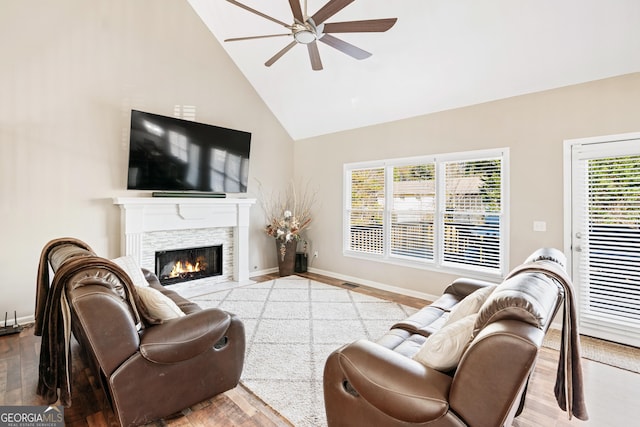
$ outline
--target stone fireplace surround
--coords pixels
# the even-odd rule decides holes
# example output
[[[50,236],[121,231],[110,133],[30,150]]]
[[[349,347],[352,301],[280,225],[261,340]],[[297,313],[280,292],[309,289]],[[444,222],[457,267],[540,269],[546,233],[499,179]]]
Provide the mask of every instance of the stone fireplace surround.
[[[248,242],[250,207],[255,203],[255,199],[242,198],[135,197],[131,198],[114,198],[114,204],[119,206],[121,211],[121,254],[133,256],[141,267],[155,271],[155,251],[179,249],[207,245],[223,245],[223,270],[222,275],[200,280],[219,282],[230,281],[241,282],[249,280]]]

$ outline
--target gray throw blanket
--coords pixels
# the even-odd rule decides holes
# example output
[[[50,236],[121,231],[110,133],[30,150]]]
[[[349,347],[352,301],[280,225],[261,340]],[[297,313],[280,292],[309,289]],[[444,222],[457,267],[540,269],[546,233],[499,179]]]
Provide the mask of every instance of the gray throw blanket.
[[[559,407],[568,413],[570,420],[572,415],[583,421],[588,419],[587,410],[584,395],[579,334],[577,324],[574,290],[571,280],[565,270],[555,262],[545,261],[538,261],[519,266],[510,273],[507,278],[511,277],[523,272],[532,273],[541,273],[553,278],[563,287],[565,295],[564,303],[560,351],[554,393]]]

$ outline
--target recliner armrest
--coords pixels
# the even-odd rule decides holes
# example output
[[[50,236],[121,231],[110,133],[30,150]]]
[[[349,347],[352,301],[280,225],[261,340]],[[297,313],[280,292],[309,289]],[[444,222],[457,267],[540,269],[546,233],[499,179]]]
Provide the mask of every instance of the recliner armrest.
[[[447,375],[427,367],[413,360],[372,342],[365,340],[359,340],[332,353],[327,362],[327,366],[337,362],[345,379],[360,397],[387,415],[405,422],[424,423],[436,420],[448,412],[448,395],[452,379]],[[347,383],[343,383],[346,392],[350,393]],[[330,369],[325,368],[325,376]]]
[[[231,315],[223,310],[212,308],[203,310],[181,317],[169,320],[157,325],[145,329],[141,340],[140,351],[144,358],[155,363],[175,363],[190,359],[199,354],[211,348],[223,338],[231,322]]]
[[[452,294],[457,296],[462,299],[477,290],[484,287],[489,286],[493,286],[497,284],[483,280],[468,278],[457,278],[445,289],[444,294]]]

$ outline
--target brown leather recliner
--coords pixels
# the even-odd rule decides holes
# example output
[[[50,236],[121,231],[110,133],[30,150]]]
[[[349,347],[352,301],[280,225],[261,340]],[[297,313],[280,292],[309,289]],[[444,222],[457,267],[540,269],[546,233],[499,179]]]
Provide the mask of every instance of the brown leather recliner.
[[[394,325],[389,332],[376,342],[361,340],[346,345],[333,352],[326,361],[324,373],[324,395],[328,426],[510,426],[513,419],[522,408],[526,387],[545,334],[564,299],[564,291],[557,281],[545,274],[524,272],[506,280],[496,288],[479,310],[472,337],[456,368],[444,372],[428,367],[412,358],[431,334],[442,324],[441,317],[472,292],[491,283],[461,278],[449,286],[438,300],[407,319]],[[565,258],[560,251],[546,249],[532,255],[526,262],[549,261],[564,265]]]
[[[110,265],[98,266],[95,262],[76,268],[63,285],[71,316],[71,329],[96,379],[100,382],[119,421],[122,426],[140,425],[168,416],[234,387],[238,384],[244,363],[245,343],[244,326],[240,319],[234,315],[219,309],[204,309],[162,286],[153,273],[143,270],[148,284],[173,300],[186,315],[157,324],[141,326],[136,316],[137,307],[133,307],[126,294],[127,288]],[[71,245],[61,245],[50,250],[48,258],[54,271],[69,260],[78,257],[97,258],[85,250]]]

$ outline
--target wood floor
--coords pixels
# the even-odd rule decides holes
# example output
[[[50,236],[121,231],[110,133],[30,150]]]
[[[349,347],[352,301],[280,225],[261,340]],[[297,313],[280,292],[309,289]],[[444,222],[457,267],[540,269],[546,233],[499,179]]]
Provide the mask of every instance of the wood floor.
[[[558,352],[543,347],[530,383],[524,412],[514,421],[514,427],[585,426],[620,426],[635,425],[640,417],[640,406],[636,403],[640,392],[640,375],[584,359],[585,392],[591,420],[584,422],[576,419],[568,420],[567,414],[558,408],[553,395]],[[201,403],[170,418],[153,423],[152,426],[197,427],[214,426],[240,426],[249,427],[292,426],[287,420],[281,417],[246,388],[239,386],[234,389]],[[0,337],[0,405],[44,405],[41,399],[35,394],[40,338],[33,335],[33,328],[28,327],[19,334]],[[72,346],[73,383],[72,388],[73,405],[65,410],[65,424],[69,427],[117,427],[118,423],[106,400],[105,396],[80,357],[75,340]],[[426,301],[361,286],[351,287],[338,280],[309,273],[307,277],[335,286],[346,287],[353,290],[418,308],[426,305]],[[275,275],[265,275],[251,279],[262,281],[273,279]]]

